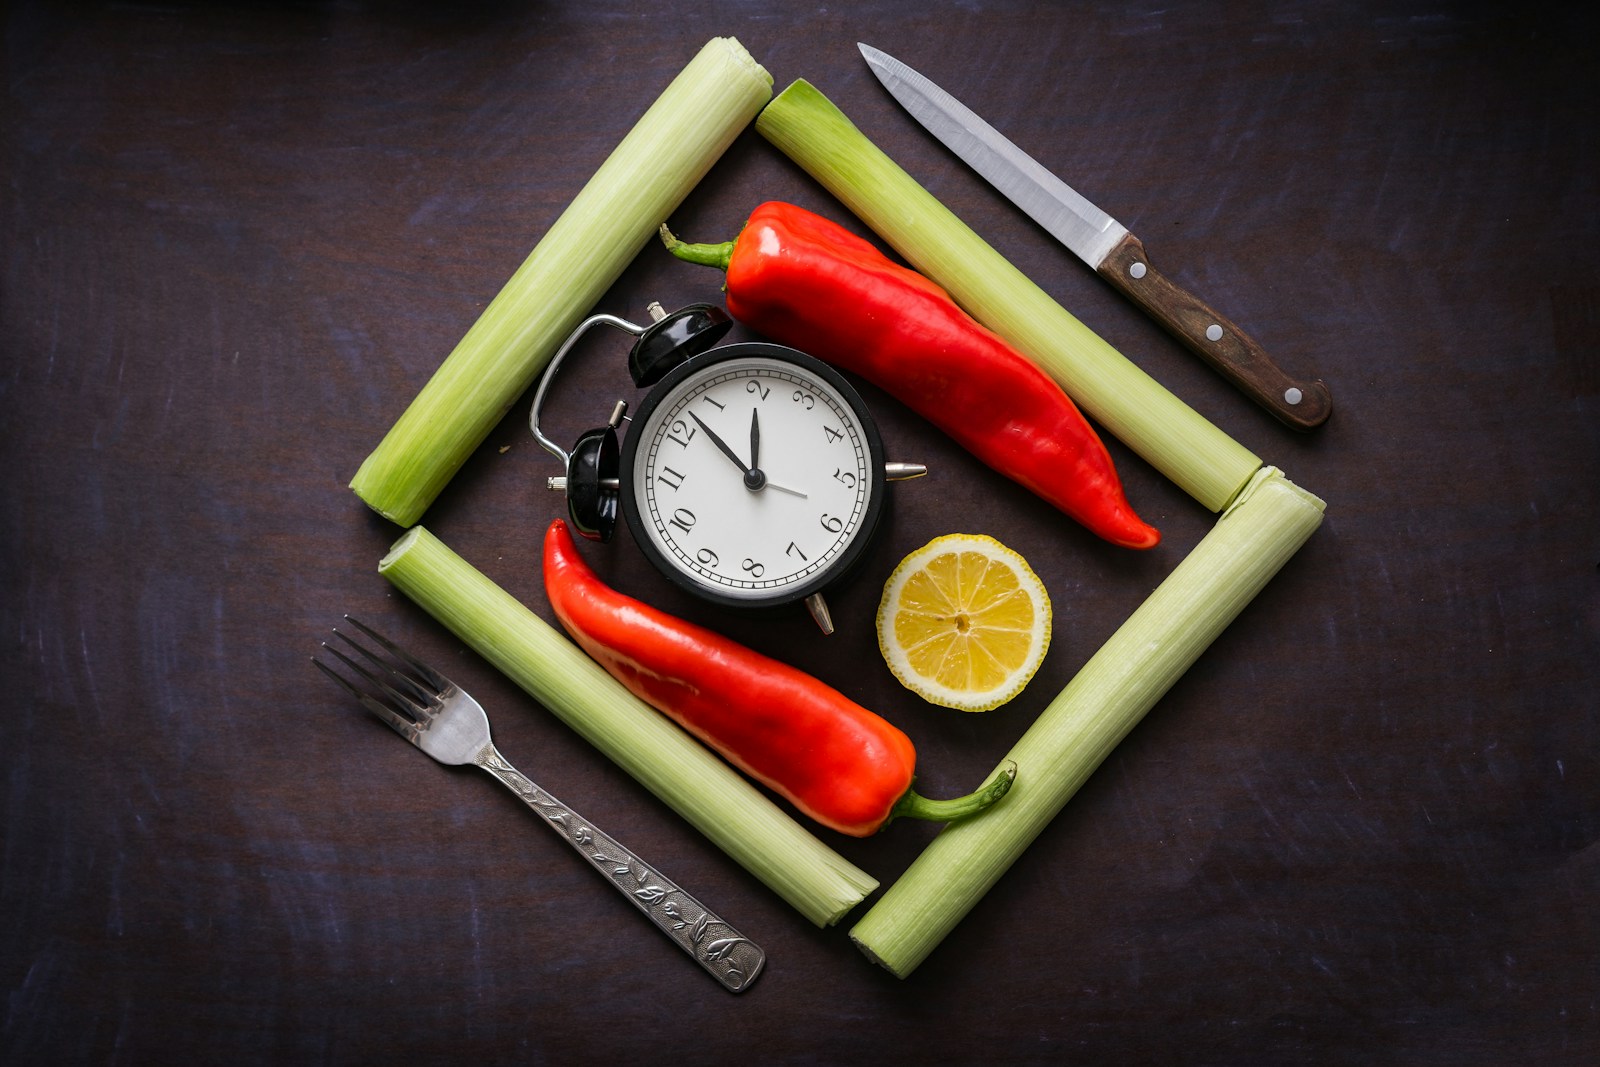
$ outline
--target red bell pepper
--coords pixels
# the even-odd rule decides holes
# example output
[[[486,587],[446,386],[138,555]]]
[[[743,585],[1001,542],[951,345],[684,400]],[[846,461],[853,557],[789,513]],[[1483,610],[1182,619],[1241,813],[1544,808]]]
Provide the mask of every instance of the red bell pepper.
[[[719,245],[685,245],[662,226],[662,239],[677,257],[726,270],[726,304],[732,316],[763,335],[857,374],[904,402],[994,469],[1016,481],[1110,542],[1139,550],[1155,546],[1161,535],[1133,512],[1104,443],[1060,386],[1037,366],[967,314],[933,281],[886,258],[876,247],[828,219],[789,204],[768,201],[755,209],[737,240]]]
[[[697,625],[674,617],[607,587],[581,558],[564,520],[550,524],[544,541],[544,581],[553,612],[580,647],[634,694],[678,723],[745,773],[775,791],[815,821],[849,836],[868,837],[896,816],[946,821],[983,810],[1006,794],[1016,773],[1012,764],[974,794],[951,800],[928,800],[911,790],[916,755],[911,740],[895,726],[813,677]]]

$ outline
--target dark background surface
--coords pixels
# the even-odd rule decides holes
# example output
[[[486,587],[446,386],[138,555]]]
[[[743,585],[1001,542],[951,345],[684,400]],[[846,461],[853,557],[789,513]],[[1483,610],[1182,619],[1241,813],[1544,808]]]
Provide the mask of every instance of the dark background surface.
[[[523,4],[11,4],[5,17],[0,675],[6,682],[0,863],[0,1060],[106,1062],[764,1061],[780,1063],[1592,1063],[1600,1050],[1600,728],[1600,466],[1595,21],[1561,6],[1430,3],[1051,4],[1031,2],[657,5],[591,1]],[[1330,504],[1321,530],[1134,732],[956,932],[904,982],[867,962],[839,928],[815,929],[379,578],[374,565],[398,532],[344,488],[355,468],[594,169],[707,38],[736,35],[782,86],[807,77],[884,149],[1092,328],[1230,433]],[[883,394],[870,391],[892,455],[934,467],[905,491],[862,580],[834,600],[842,632],[825,642],[800,618],[748,629],[751,643],[815,671],[912,734],[929,794],[964,793],[1215,520],[1117,442],[1111,445],[1132,499],[1167,539],[1147,556],[1109,548],[980,467]],[[769,971],[740,998],[716,988],[486,775],[442,770],[386,732],[313,672],[307,658],[343,611],[363,616],[433,660],[484,701],[509,759],[725,914],[769,952]],[[882,47],[933,77],[1144,238],[1158,264],[1244,325],[1291,371],[1324,376],[1336,396],[1333,421],[1308,438],[1283,431],[946,154],[879,88],[855,50],[858,39]],[[1000,536],[1044,573],[1057,609],[1055,641],[1036,682],[1008,708],[974,717],[924,706],[890,679],[870,635],[878,583],[905,551],[958,528]],[[427,527],[546,618],[536,544],[559,507],[520,403],[425,517]],[[787,199],[861,227],[752,129],[672,218],[686,239],[725,240],[760,199]],[[717,299],[717,276],[649,249],[596,310]],[[595,345],[553,400],[558,439],[602,419],[624,387],[621,350]],[[727,622],[673,596],[623,539],[585,553],[620,588],[704,621]],[[935,830],[898,823],[871,841],[823,838],[887,885]]]

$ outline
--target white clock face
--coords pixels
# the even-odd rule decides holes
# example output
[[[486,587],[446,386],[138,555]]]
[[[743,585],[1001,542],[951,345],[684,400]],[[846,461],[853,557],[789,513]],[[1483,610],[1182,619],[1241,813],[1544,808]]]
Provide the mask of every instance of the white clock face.
[[[669,387],[654,407],[642,413],[630,433],[632,516],[633,530],[661,560],[690,583],[717,596],[744,601],[779,600],[826,580],[870,529],[881,491],[881,458],[874,472],[873,448],[861,416],[826,379],[802,364],[758,355],[740,355],[707,363]]]

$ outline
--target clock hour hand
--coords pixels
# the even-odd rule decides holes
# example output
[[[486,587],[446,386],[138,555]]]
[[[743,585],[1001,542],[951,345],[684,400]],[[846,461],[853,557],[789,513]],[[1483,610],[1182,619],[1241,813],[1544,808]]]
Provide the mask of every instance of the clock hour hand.
[[[787,487],[765,479],[764,472],[760,471],[759,461],[760,449],[760,434],[758,409],[752,408],[752,414],[750,436],[751,472],[747,472],[746,479],[748,485],[750,481],[752,472],[761,474],[764,482],[764,487],[802,498],[807,498],[807,494]]]
[[[746,485],[751,488],[764,488],[782,492],[803,499],[809,497],[806,493],[776,483],[767,478],[759,465],[760,443],[760,434],[758,410],[753,408],[750,433],[751,445],[751,458],[750,465],[753,471],[746,473]],[[753,479],[758,484],[752,484]]]

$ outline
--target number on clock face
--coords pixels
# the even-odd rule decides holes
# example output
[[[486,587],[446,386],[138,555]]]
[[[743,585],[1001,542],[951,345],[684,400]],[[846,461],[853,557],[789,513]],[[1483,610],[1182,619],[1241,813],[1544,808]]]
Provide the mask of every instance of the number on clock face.
[[[866,530],[866,519],[874,507],[873,450],[862,416],[828,381],[798,363],[762,355],[715,361],[673,385],[631,431],[639,442],[630,478],[642,532],[663,558],[688,580],[725,597],[746,600],[770,599],[826,575]]]

